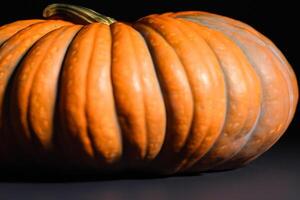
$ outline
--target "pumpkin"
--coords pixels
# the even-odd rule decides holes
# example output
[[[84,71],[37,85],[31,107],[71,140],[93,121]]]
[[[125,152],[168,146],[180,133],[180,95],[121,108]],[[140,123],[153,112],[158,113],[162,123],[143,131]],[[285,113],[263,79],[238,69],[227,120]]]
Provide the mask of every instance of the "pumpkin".
[[[271,147],[283,134],[292,120],[298,100],[298,90],[295,75],[287,60],[271,41],[244,23],[221,16],[204,12],[185,12],[158,14],[147,16],[131,24],[119,22],[83,7],[61,4],[54,4],[47,7],[44,12],[45,20],[21,20],[0,27],[0,154],[2,166],[15,165],[21,162],[25,165],[52,166],[63,168],[99,170],[99,172],[132,170],[167,174],[197,172],[235,168],[245,165],[259,156]]]

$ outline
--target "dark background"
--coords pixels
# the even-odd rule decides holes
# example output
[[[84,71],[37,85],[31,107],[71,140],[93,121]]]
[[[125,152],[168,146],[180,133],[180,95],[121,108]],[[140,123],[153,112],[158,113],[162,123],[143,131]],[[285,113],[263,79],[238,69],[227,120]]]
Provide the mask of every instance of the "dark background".
[[[0,176],[0,199],[58,199],[62,198],[83,199],[131,199],[135,198],[144,199],[252,199],[300,199],[300,171],[299,122],[299,107],[295,117],[286,133],[274,147],[250,165],[241,169],[224,172],[212,173],[196,176],[186,176],[150,179],[131,179],[127,178],[119,180],[98,180],[99,178],[92,177],[86,178],[82,177],[74,182],[54,177],[49,178],[26,176]],[[299,32],[299,8],[296,1],[256,1],[244,0],[240,1],[208,0],[186,0],[158,1],[151,0],[127,1],[116,0],[80,1],[63,1],[25,0],[21,1],[13,0],[6,0],[1,2],[0,11],[0,25],[21,19],[36,18],[42,18],[42,9],[49,4],[57,2],[75,4],[91,8],[101,13],[121,21],[133,21],[148,14],[173,11],[196,10],[201,10],[219,14],[238,19],[249,24],[270,38],[281,50],[294,68],[296,75],[300,77]]]

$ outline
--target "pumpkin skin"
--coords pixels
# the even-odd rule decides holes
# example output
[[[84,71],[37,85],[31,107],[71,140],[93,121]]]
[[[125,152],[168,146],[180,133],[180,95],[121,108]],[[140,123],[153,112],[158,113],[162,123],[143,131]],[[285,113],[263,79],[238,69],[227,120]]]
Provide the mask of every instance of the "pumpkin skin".
[[[237,168],[248,163],[269,149],[283,134],[293,118],[298,100],[298,89],[295,75],[289,63],[272,42],[249,26],[241,22],[221,16],[203,12],[180,12],[147,16],[130,25],[122,22],[115,22],[108,25],[104,23],[78,24],[62,20],[29,20],[19,21],[0,27],[0,137],[1,141],[0,158],[2,165],[14,165],[22,161],[29,165],[55,166],[59,168],[74,168],[95,169],[101,172],[132,170],[168,174]]]

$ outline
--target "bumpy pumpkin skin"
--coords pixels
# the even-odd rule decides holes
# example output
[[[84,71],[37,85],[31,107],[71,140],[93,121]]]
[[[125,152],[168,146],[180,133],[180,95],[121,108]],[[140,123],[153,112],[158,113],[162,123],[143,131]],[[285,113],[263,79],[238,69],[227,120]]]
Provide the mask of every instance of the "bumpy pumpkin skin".
[[[101,171],[112,170],[118,171],[133,170],[170,174],[184,172],[198,172],[210,170],[228,169],[245,165],[269,149],[283,134],[293,118],[298,100],[298,88],[294,72],[285,58],[272,42],[249,26],[241,22],[217,15],[203,12],[180,12],[147,16],[130,25],[120,22],[110,24],[98,23],[82,25],[60,20],[26,20],[16,22],[0,27],[0,161],[2,165],[15,165],[21,161],[27,163],[48,166],[94,169]]]

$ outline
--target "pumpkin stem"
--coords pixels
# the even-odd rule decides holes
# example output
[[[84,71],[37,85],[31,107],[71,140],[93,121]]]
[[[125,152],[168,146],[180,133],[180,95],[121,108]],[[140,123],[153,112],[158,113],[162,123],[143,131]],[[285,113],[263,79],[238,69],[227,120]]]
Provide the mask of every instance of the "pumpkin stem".
[[[115,22],[116,20],[98,13],[90,9],[84,7],[66,4],[51,4],[45,8],[43,12],[43,16],[46,18],[57,19],[66,19],[73,22],[81,24],[87,24],[95,22],[98,22],[103,23],[109,25]]]

